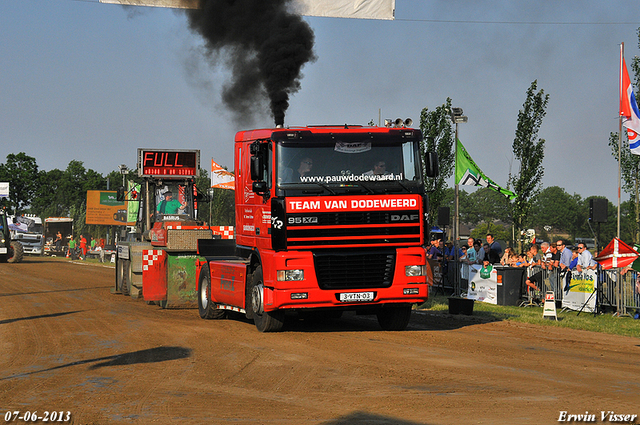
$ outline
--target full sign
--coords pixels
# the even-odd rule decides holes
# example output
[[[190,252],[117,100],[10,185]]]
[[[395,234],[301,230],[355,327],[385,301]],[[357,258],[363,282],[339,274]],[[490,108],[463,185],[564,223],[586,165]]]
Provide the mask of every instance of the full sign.
[[[138,149],[138,170],[139,176],[158,177],[197,177],[199,165],[199,150],[172,150],[150,149]]]

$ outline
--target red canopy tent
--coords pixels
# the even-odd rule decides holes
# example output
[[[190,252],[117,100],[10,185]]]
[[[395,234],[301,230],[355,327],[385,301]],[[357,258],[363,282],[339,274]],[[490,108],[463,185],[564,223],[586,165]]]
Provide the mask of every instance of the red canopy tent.
[[[618,238],[614,238],[600,253],[594,260],[598,262],[605,270],[613,268],[623,268],[633,263],[637,259],[640,254],[631,247]]]

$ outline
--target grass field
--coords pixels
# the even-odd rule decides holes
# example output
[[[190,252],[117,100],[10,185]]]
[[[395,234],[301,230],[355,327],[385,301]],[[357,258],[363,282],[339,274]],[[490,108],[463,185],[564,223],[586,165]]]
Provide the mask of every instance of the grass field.
[[[551,326],[613,334],[640,338],[640,320],[635,320],[629,316],[615,316],[611,313],[605,314],[596,314],[585,312],[579,313],[575,311],[569,311],[561,312],[561,308],[557,310],[558,321],[548,318],[543,318],[543,307],[522,307],[494,305],[475,301],[472,316],[489,321],[503,320],[547,326]],[[417,309],[432,311],[448,313],[448,297],[440,295],[432,296],[428,301]]]

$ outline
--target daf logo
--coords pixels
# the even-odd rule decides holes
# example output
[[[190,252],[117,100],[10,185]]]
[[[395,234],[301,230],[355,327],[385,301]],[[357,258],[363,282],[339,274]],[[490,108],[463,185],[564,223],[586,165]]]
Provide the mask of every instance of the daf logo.
[[[419,215],[417,214],[406,215],[406,214],[402,215],[396,214],[392,214],[391,216],[391,220],[392,222],[403,221],[408,221],[413,222],[411,221],[416,221],[419,219]]]

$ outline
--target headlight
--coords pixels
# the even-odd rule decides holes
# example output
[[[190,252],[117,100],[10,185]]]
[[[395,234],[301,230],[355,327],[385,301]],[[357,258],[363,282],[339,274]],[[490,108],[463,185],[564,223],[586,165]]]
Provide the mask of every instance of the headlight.
[[[409,277],[416,276],[425,276],[426,274],[426,266],[424,265],[413,265],[411,266],[405,266],[405,275]]]
[[[277,281],[300,281],[304,280],[304,271],[301,269],[297,269],[293,270],[277,270]]]

